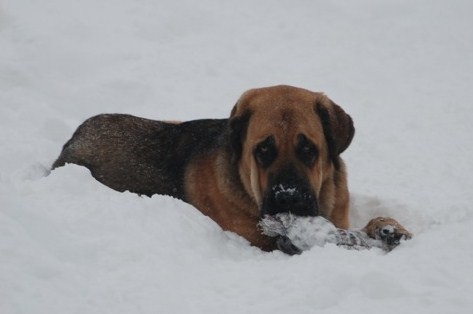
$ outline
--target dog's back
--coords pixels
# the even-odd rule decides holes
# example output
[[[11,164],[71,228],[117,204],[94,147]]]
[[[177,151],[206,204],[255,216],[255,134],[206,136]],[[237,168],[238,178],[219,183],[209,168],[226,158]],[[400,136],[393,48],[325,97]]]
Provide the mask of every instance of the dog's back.
[[[118,191],[128,191],[149,196],[156,194],[162,194],[184,199],[183,177],[186,165],[190,157],[198,153],[201,154],[218,145],[218,138],[223,132],[226,125],[226,119],[218,120],[199,120],[181,123],[156,121],[123,114],[102,114],[88,119],[76,130],[72,137],[64,146],[60,155],[53,165],[52,169],[63,166],[67,163],[73,163],[87,167],[98,181]],[[200,143],[201,147],[195,147],[195,143]],[[196,137],[202,140],[196,141]]]

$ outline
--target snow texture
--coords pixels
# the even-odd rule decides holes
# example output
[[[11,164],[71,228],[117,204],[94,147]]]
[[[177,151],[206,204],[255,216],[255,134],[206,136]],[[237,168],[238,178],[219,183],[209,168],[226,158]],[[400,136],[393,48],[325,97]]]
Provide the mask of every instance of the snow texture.
[[[473,1],[462,0],[263,1],[77,0],[7,0],[0,2],[0,314],[101,313],[413,313],[473,313],[473,252],[471,248],[473,223],[473,98],[471,90],[473,83]],[[126,113],[154,119],[177,120],[227,117],[240,94],[249,88],[286,84],[324,92],[353,117],[357,135],[343,156],[348,168],[351,199],[351,228],[362,228],[372,217],[393,216],[416,236],[386,255],[382,250],[346,250],[335,245],[315,246],[298,256],[262,252],[237,235],[222,231],[217,224],[183,202],[163,196],[145,197],[113,191],[94,180],[86,168],[70,165],[49,173],[49,168],[77,126],[91,115],[110,112]]]

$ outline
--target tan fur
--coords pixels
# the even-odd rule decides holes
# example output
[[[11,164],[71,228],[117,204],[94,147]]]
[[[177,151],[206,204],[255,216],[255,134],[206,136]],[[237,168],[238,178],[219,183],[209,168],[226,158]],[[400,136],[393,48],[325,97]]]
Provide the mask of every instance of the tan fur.
[[[392,218],[386,217],[378,217],[371,220],[362,230],[369,236],[373,238],[377,238],[380,230],[386,226],[391,226],[395,228],[395,233],[403,235],[407,240],[413,237],[412,233],[406,230],[399,222]]]
[[[195,160],[189,166],[185,176],[186,188],[186,193],[191,203],[203,213],[218,223],[224,230],[228,230],[240,235],[247,239],[253,245],[269,251],[274,249],[274,239],[263,236],[257,226],[260,219],[259,207],[243,190],[239,184],[230,180],[231,176],[229,169],[228,159],[216,154],[208,158]]]

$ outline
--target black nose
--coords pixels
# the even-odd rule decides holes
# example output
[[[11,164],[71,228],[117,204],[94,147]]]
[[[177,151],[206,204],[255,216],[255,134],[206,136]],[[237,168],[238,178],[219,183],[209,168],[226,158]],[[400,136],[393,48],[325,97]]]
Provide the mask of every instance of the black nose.
[[[314,216],[318,214],[317,209],[317,204],[314,196],[308,190],[295,186],[285,186],[280,184],[273,187],[271,191],[270,201],[268,207],[269,214],[286,213],[290,212],[296,215],[305,216]]]
[[[302,193],[295,188],[291,188],[287,189],[274,191],[274,202],[277,207],[284,210],[284,209],[288,211],[295,207],[300,205],[303,200],[303,196]]]

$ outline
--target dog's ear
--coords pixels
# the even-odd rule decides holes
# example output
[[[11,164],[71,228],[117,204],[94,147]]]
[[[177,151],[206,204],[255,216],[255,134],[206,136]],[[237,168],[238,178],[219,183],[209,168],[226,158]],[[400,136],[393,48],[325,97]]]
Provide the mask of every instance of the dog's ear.
[[[335,166],[337,169],[339,166],[338,157],[350,144],[353,138],[355,130],[351,117],[339,106],[324,95],[322,99],[316,102],[315,109],[316,113],[318,114],[321,120],[329,151],[329,155]]]
[[[245,139],[248,125],[251,114],[250,110],[238,110],[238,102],[232,110],[228,123],[228,132],[229,136],[230,148],[232,152],[232,157],[233,161],[239,160],[241,156],[243,148],[243,143]]]

